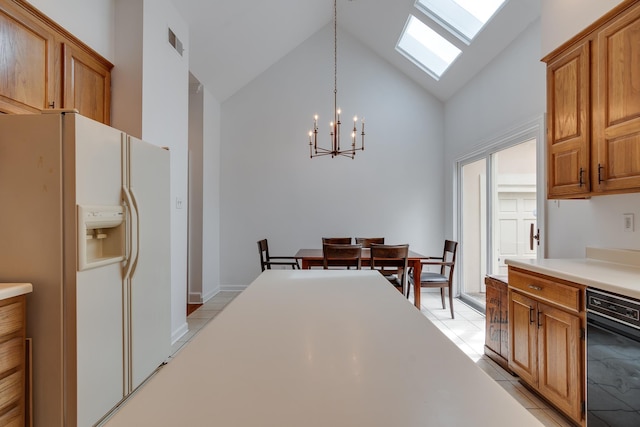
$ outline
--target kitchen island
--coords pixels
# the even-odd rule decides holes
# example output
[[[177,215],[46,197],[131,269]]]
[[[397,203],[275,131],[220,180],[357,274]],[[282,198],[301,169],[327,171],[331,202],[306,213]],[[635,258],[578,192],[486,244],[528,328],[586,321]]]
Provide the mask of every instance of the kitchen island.
[[[105,424],[110,427],[138,425],[168,426],[191,425],[307,427],[320,426],[506,426],[541,426],[540,422],[483,371],[377,272],[362,270],[266,270],[214,319],[171,361],[126,401]]]

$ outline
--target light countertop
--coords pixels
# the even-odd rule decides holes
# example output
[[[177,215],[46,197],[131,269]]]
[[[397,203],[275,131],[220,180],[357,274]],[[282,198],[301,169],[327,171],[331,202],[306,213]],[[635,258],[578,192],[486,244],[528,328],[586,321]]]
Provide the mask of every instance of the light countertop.
[[[575,259],[505,260],[506,264],[516,267],[580,284],[640,299],[640,251],[599,248],[587,248],[585,258]]]
[[[140,425],[166,426],[191,425],[306,427],[324,426],[495,426],[516,425],[522,427],[543,425],[482,370],[376,271],[302,270],[267,270],[199,332],[197,336],[129,399],[105,424],[110,427]]]
[[[2,300],[25,294],[32,292],[32,283],[0,283],[0,300]]]

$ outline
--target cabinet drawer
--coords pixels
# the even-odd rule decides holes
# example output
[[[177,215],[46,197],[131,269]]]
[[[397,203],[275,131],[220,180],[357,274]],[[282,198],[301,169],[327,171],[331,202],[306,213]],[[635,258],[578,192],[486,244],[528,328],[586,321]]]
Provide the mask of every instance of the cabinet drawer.
[[[24,393],[23,384],[24,378],[23,373],[24,371],[20,370],[4,378],[0,379],[0,408],[4,408],[13,404],[19,404]]]
[[[24,427],[24,418],[20,406],[16,406],[11,409],[0,416],[0,426],[7,427]]]
[[[0,377],[6,372],[19,366],[23,363],[24,357],[24,341],[21,337],[9,340],[0,344]]]
[[[532,296],[539,300],[548,302],[565,308],[574,312],[581,312],[581,307],[580,302],[581,288],[575,287],[561,283],[538,276],[531,275],[510,269],[509,274],[509,287],[513,288]]]
[[[0,336],[10,334],[21,330],[24,325],[24,306],[21,299],[17,301],[6,305],[0,306]]]

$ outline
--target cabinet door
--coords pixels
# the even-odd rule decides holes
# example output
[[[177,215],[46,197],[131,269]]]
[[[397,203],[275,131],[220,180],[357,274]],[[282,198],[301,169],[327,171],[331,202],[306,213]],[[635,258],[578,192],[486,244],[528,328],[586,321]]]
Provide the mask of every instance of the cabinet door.
[[[38,112],[43,109],[53,107],[56,99],[55,62],[55,41],[53,36],[45,29],[37,24],[35,20],[20,12],[15,5],[7,2],[0,4],[0,71],[0,111],[6,113],[29,113]]]
[[[580,353],[580,317],[555,308],[539,303],[537,316],[538,332],[538,347],[539,365],[538,390],[555,405],[576,420],[580,420],[582,416],[581,400],[582,392]]]
[[[594,152],[593,173],[594,191],[628,190],[633,189],[640,190],[640,5],[636,5],[597,34],[598,64],[598,73],[594,93],[597,93],[594,115]]]
[[[590,41],[587,40],[547,65],[547,107],[548,117],[547,140],[547,184],[548,198],[556,197],[577,196],[590,191],[589,175],[590,133]]]
[[[537,385],[538,370],[537,350],[536,341],[536,321],[535,317],[537,303],[532,299],[513,291],[509,291],[509,338],[510,348],[509,367],[527,383],[533,385]]]
[[[62,43],[64,63],[63,91],[64,95],[63,102],[64,108],[76,108],[80,114],[106,124],[110,124],[110,70],[109,66],[99,61],[93,56],[69,43]]]

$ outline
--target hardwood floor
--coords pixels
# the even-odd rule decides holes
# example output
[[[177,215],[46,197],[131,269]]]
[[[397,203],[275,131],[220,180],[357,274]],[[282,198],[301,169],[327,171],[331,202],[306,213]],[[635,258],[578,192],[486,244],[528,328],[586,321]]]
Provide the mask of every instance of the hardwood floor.
[[[187,316],[188,316],[194,312],[196,310],[204,304],[187,304]]]

